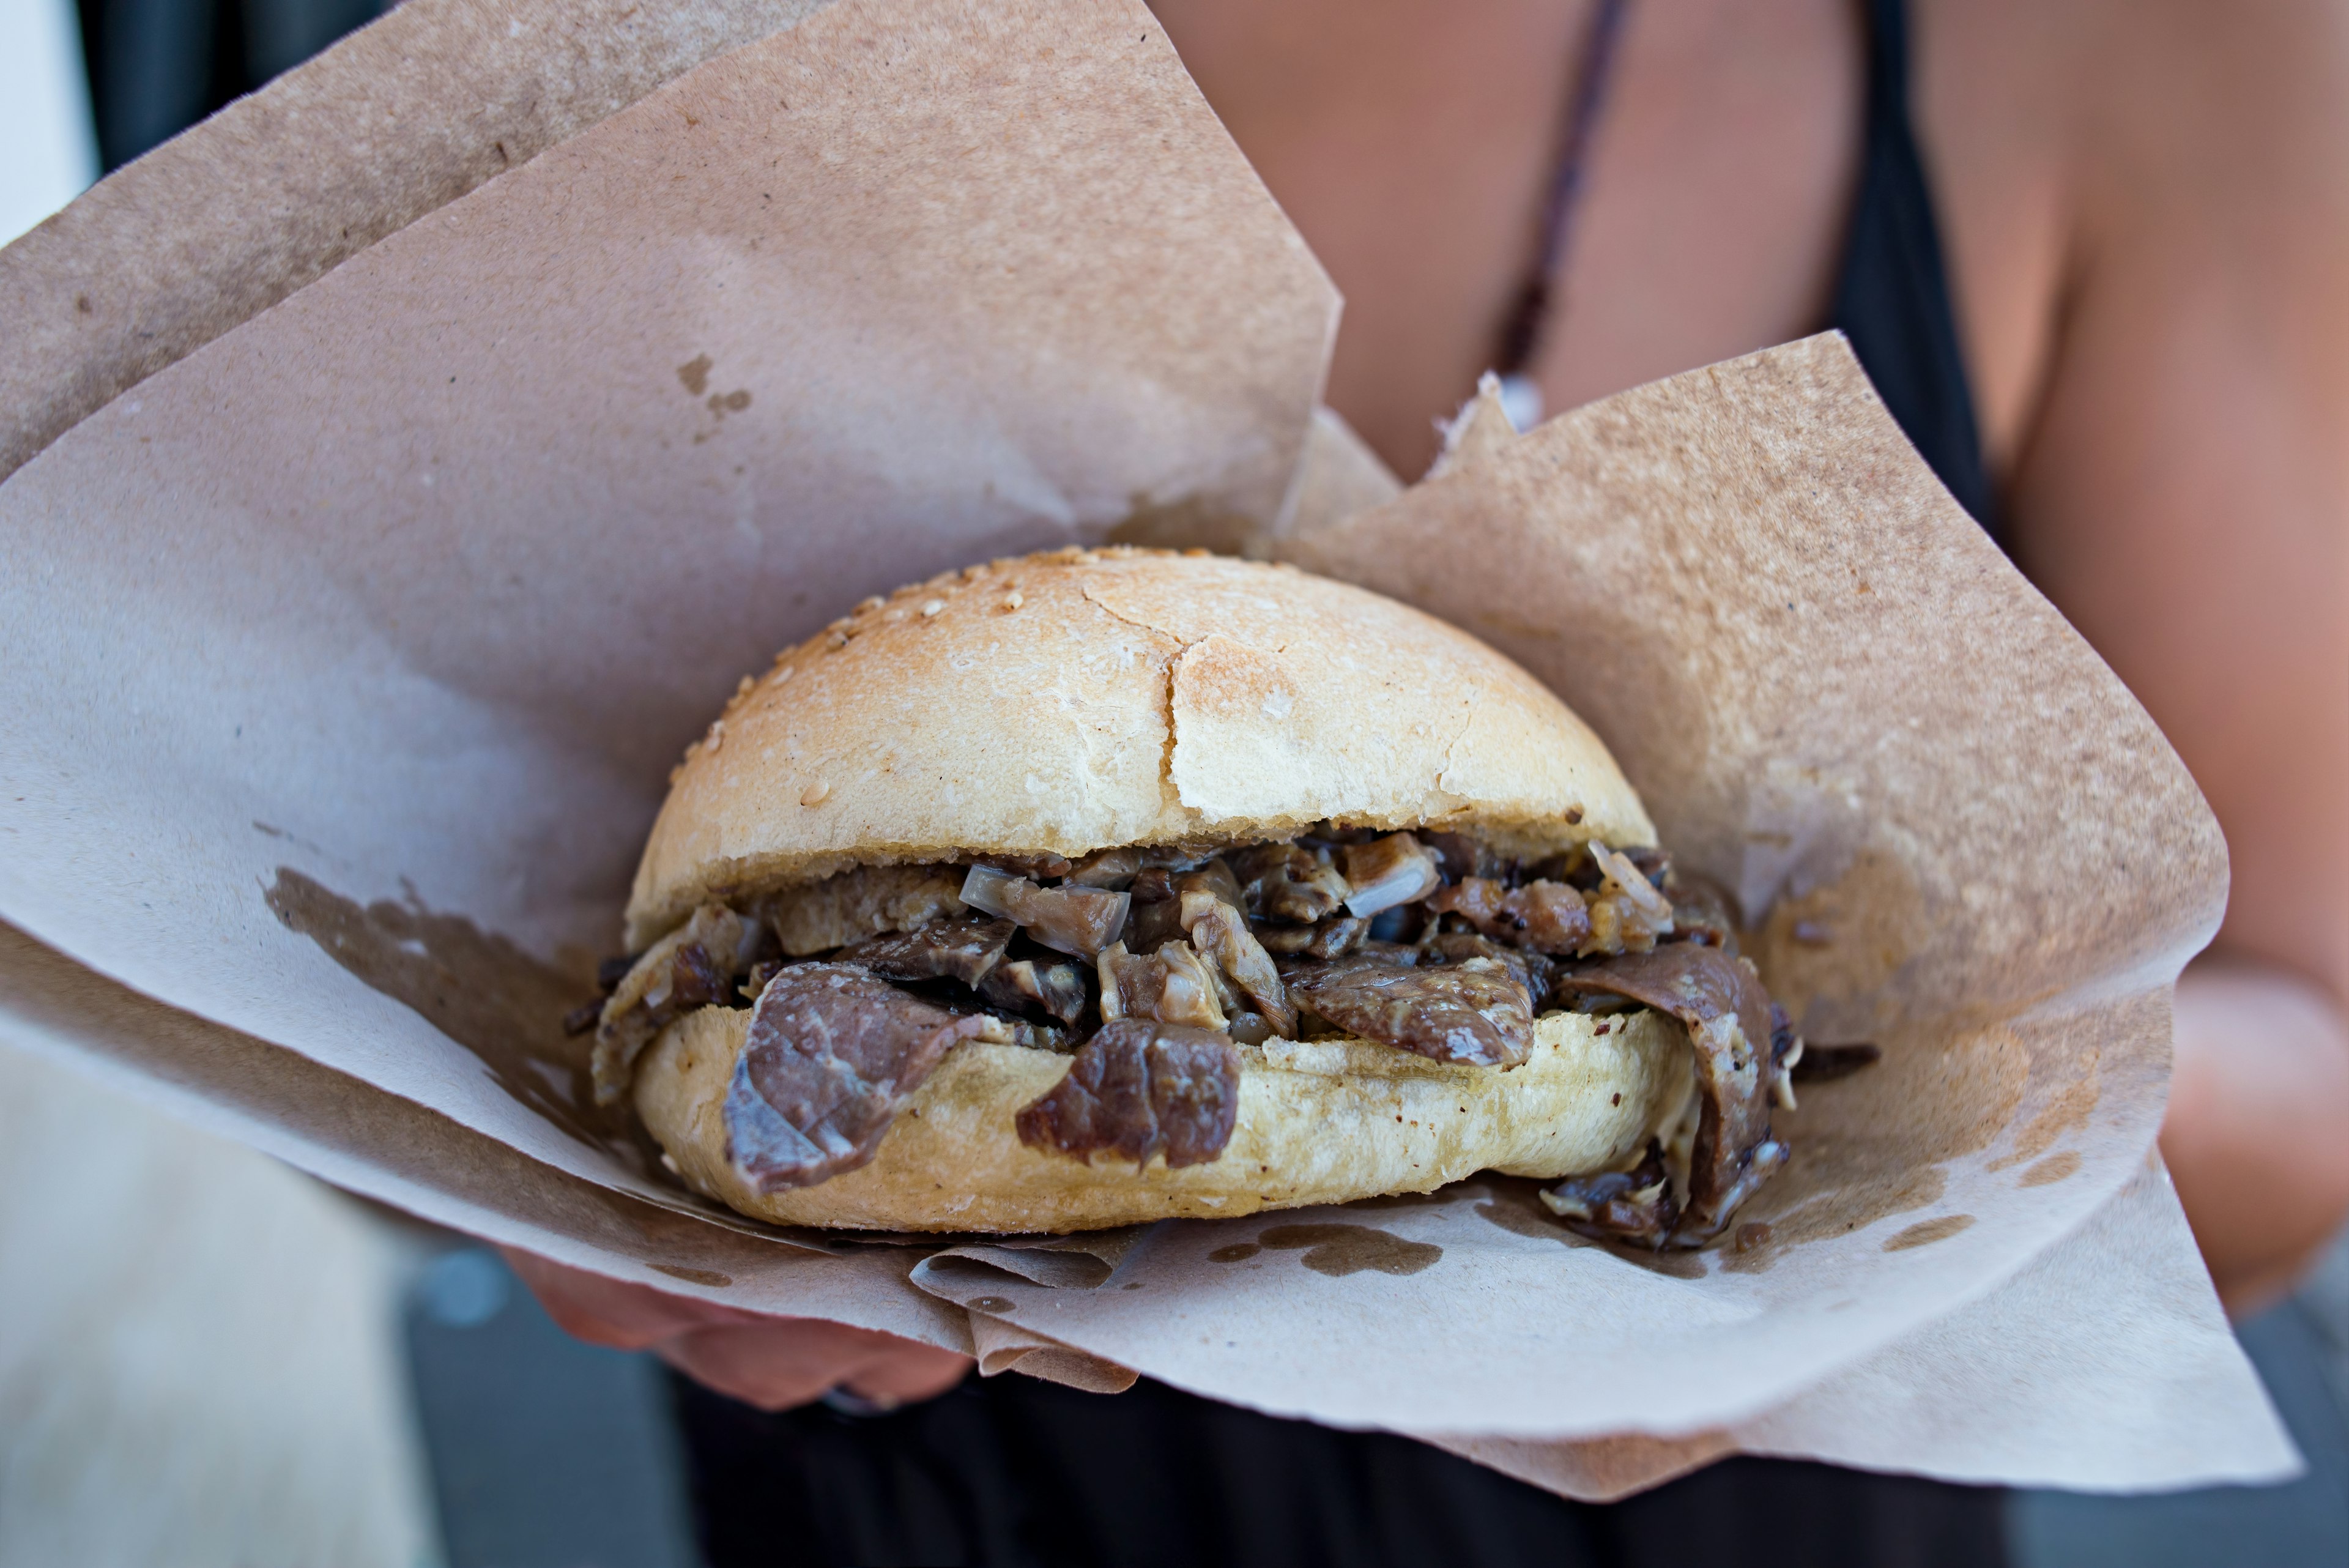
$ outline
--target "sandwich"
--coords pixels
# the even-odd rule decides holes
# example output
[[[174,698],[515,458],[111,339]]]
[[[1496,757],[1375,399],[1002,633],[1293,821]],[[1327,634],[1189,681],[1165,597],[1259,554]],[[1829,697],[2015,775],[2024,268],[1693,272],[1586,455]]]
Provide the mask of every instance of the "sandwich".
[[[1722,898],[1673,871],[1642,805],[1601,741],[1537,680],[1475,638],[1393,601],[1288,566],[1115,547],[998,559],[868,600],[740,686],[679,765],[644,850],[626,913],[627,956],[605,966],[608,994],[578,1013],[600,1102],[631,1108],[684,1184],[749,1216],[785,1224],[904,1231],[1060,1232],[1423,1192],[1487,1170],[1551,1181],[1543,1201],[1577,1231],[1639,1247],[1702,1246],[1788,1157],[1769,1126],[1802,1049],[1737,944]]]

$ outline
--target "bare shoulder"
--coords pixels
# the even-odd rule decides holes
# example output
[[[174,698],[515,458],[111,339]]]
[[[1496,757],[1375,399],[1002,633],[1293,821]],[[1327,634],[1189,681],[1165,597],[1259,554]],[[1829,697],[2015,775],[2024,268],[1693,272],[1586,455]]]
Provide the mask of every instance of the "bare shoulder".
[[[2063,314],[2087,271],[2119,259],[2145,267],[2172,254],[2261,288],[2275,284],[2277,269],[2337,252],[2349,241],[2349,0],[1911,0],[1916,112],[1942,217],[1961,319],[1993,465],[2008,471],[2020,460],[2054,370]]]
[[[2048,138],[2042,154],[2064,159],[2080,181],[2207,196],[2219,184],[2252,204],[2276,194],[2271,181],[2327,176],[2349,162],[2349,0],[1917,0],[1926,47],[1945,47],[1973,88],[1982,89],[2029,132]],[[2259,159],[2258,177],[2244,184],[2241,158]]]

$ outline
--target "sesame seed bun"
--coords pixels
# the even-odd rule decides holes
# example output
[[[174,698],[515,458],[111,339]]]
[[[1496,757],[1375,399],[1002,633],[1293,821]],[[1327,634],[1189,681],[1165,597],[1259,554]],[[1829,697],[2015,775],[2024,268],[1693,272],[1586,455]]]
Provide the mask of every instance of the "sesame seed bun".
[[[853,865],[935,861],[978,854],[1083,853],[1123,845],[1216,845],[1288,837],[1327,818],[1365,827],[1477,830],[1516,854],[1545,855],[1595,837],[1618,846],[1653,844],[1655,832],[1637,797],[1598,736],[1521,668],[1464,633],[1391,599],[1283,566],[1135,549],[1068,550],[978,566],[869,601],[747,683],[681,765],[644,852],[626,913],[628,948],[641,950],[699,904],[814,880]]]

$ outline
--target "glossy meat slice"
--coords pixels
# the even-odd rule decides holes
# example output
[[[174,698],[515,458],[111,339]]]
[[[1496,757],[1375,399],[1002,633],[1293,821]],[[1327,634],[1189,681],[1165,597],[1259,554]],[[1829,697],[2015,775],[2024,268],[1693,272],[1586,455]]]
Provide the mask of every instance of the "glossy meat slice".
[[[1591,919],[1583,896],[1568,883],[1538,879],[1516,889],[1496,879],[1472,877],[1439,890],[1426,900],[1432,909],[1462,917],[1485,937],[1543,953],[1571,955],[1591,938]]]
[[[744,1052],[737,1064],[721,1112],[731,1161],[761,1192],[812,1185],[870,1161],[900,1109],[953,1044],[985,1032],[988,1019],[943,1010],[854,965],[813,961],[784,968],[771,979],[753,1008]]]
[[[971,867],[958,892],[963,901],[989,914],[1011,919],[1025,929],[1030,939],[1050,949],[1091,961],[1117,940],[1126,922],[1131,900],[1128,893],[1080,886],[1040,887],[1037,883],[984,865]]]
[[[976,985],[979,994],[993,1005],[1016,1010],[1037,1007],[1065,1024],[1073,1024],[1084,1012],[1089,997],[1081,971],[1075,964],[1022,959],[1000,963],[988,972]]]
[[[1030,1147],[1086,1159],[1106,1151],[1140,1165],[1163,1153],[1169,1168],[1207,1163],[1218,1158],[1230,1138],[1238,1109],[1240,1061],[1234,1044],[1219,1032],[1126,1017],[1105,1024],[1080,1049],[1061,1083],[1017,1113],[1015,1124],[1019,1141]]]
[[[974,916],[930,922],[913,930],[874,937],[844,948],[833,956],[834,961],[859,965],[887,980],[906,981],[949,977],[973,988],[999,963],[1017,929],[1011,920]]]
[[[1337,912],[1350,891],[1343,876],[1313,853],[1293,843],[1274,843],[1241,850],[1229,857],[1232,869],[1242,888],[1244,907],[1250,915],[1292,925],[1309,926]]]
[[[1560,997],[1611,994],[1667,1012],[1686,1025],[1694,1051],[1700,1111],[1683,1211],[1670,1236],[1674,1244],[1692,1247],[1720,1231],[1740,1203],[1786,1160],[1787,1147],[1771,1137],[1769,1116],[1782,1069],[1774,1047],[1772,1002],[1752,970],[1717,947],[1694,942],[1674,942],[1644,953],[1626,954],[1563,971],[1554,982]]]
[[[590,1062],[595,1098],[600,1105],[616,1104],[626,1094],[637,1056],[670,1021],[696,1008],[729,1001],[738,959],[750,946],[754,933],[748,923],[722,906],[707,904],[636,960],[602,1008]]]
[[[1423,937],[1418,946],[1421,967],[1462,963],[1477,957],[1500,962],[1526,987],[1536,1014],[1546,1011],[1556,964],[1540,953],[1527,951],[1474,933],[1446,932]]]
[[[1364,919],[1423,898],[1443,885],[1437,857],[1409,832],[1398,832],[1361,844],[1344,846],[1345,878],[1350,890],[1345,903],[1351,913]]]
[[[1176,938],[1146,955],[1129,954],[1121,944],[1114,944],[1097,960],[1102,1020],[1108,1023],[1129,1017],[1221,1031],[1226,1019],[1210,971],[1188,941]]]
[[[966,912],[958,892],[965,872],[954,866],[920,865],[856,867],[812,884],[784,890],[768,901],[768,915],[784,954],[802,958],[886,932],[910,930],[937,919]]]
[[[1501,961],[1481,957],[1424,969],[1383,951],[1367,951],[1333,961],[1289,961],[1282,969],[1289,1000],[1299,1008],[1350,1034],[1444,1062],[1501,1066],[1524,1062],[1533,1041],[1532,999],[1526,986]]]
[[[1273,959],[1253,933],[1242,906],[1244,894],[1230,870],[1218,858],[1199,870],[1175,878],[1179,920],[1194,947],[1283,1036],[1294,1034],[1296,1019]]]

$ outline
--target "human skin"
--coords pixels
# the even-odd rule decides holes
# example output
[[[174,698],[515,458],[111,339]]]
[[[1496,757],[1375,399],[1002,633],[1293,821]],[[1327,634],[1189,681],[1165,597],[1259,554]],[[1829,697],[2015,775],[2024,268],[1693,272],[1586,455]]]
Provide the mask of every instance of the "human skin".
[[[2241,1314],[2282,1293],[2349,1210],[2349,6],[2333,0],[1911,0],[1914,102],[1986,449],[2018,564],[2128,683],[2193,773],[2228,836],[2234,881],[2225,926],[2179,984],[2165,1159],[2223,1300]],[[1436,449],[1435,429],[1485,369],[1534,240],[1559,111],[1590,1],[1159,0],[1155,9],[1204,91],[1348,299],[1326,396],[1400,474],[1420,473]],[[1562,294],[1534,373],[1552,410],[1816,331],[1825,322],[1856,175],[1864,76],[1857,9],[1848,0],[1635,0],[1592,163]],[[829,1364],[853,1389],[951,1382],[932,1347],[837,1343],[832,1324],[728,1322],[726,1365],[697,1348],[709,1308],[641,1290],[625,1326],[690,1372],[766,1392],[813,1389]],[[604,1284],[544,1267],[524,1276],[594,1339],[602,1322],[571,1304]]]

